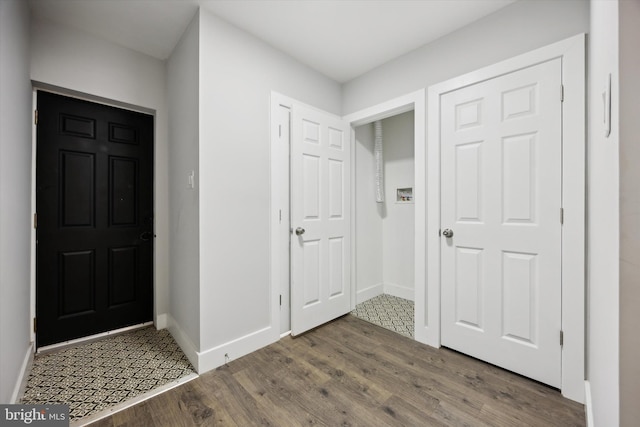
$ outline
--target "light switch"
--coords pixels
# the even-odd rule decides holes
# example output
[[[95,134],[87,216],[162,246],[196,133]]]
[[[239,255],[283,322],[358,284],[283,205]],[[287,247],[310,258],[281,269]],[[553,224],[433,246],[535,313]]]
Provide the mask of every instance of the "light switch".
[[[189,172],[188,177],[188,188],[190,189],[194,189],[195,187],[195,170],[194,172],[193,170]]]
[[[604,113],[604,133],[605,137],[609,137],[611,133],[611,74],[609,73],[606,79],[605,86],[605,90],[602,95],[603,95]]]

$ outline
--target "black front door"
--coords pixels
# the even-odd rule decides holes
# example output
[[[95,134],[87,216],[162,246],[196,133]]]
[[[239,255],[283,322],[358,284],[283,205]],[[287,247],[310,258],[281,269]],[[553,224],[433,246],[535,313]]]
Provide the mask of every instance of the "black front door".
[[[40,91],[37,98],[38,109],[36,183],[37,225],[36,282],[37,346],[41,347],[152,320],[153,282],[153,116]]]

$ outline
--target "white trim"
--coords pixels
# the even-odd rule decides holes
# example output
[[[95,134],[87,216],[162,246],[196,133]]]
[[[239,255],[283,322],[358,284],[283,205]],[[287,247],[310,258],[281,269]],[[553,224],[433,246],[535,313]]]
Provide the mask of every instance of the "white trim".
[[[422,89],[363,110],[345,116],[341,119],[351,124],[351,194],[355,196],[355,134],[354,127],[409,111],[414,111],[414,122],[416,165],[416,180],[415,191],[425,193],[426,173],[423,162],[417,161],[425,157],[425,134],[426,124],[425,101],[426,91]],[[278,107],[283,106],[292,109],[296,105],[317,109],[273,91],[270,98],[271,117],[270,178],[270,249],[270,275],[272,294],[272,307],[276,314],[278,309],[280,284],[279,269],[282,263],[289,263],[289,259],[279,252],[279,236],[278,207],[284,191],[288,191],[290,183],[281,183],[277,175],[278,170],[289,167],[289,157],[276,148],[278,135],[276,121]],[[424,237],[425,197],[417,198],[415,206],[416,238],[416,283],[425,280],[425,258]],[[371,290],[357,291],[356,286],[357,281],[356,268],[351,268],[351,309],[355,308],[356,303],[368,299],[363,297],[377,291]],[[351,265],[356,266],[355,223],[355,197],[351,197]],[[271,322],[279,330],[279,318]],[[406,297],[406,291],[399,291]],[[416,305],[416,315],[420,311]],[[406,299],[417,300],[413,297]]]
[[[285,107],[291,111],[293,100],[275,92],[271,92],[270,105],[270,209],[270,275],[272,323],[279,332],[283,333],[291,329],[290,318],[288,326],[281,318],[280,294],[288,293],[282,296],[286,303],[290,301],[290,294],[289,281],[281,277],[281,271],[290,271],[290,262],[288,254],[281,254],[283,227],[289,229],[290,204],[289,206],[290,193],[289,182],[282,182],[281,171],[290,169],[289,160],[289,149],[283,151],[279,145],[280,139],[279,124],[280,108]],[[280,221],[280,209],[284,212],[285,222]]]
[[[417,341],[429,344],[422,330],[418,330],[419,319],[426,319],[426,301],[425,297],[426,283],[426,232],[427,206],[425,194],[427,181],[426,144],[426,132],[425,89],[419,90],[345,116],[343,119],[349,122],[352,128],[351,142],[352,156],[352,167],[351,194],[355,196],[355,134],[354,127],[412,110],[414,111],[414,128],[415,178],[414,191],[415,213],[415,299],[415,314],[416,324],[415,337]],[[356,214],[355,197],[351,197],[352,219],[351,234],[352,244],[352,252],[351,256],[352,266],[356,265],[356,232],[355,222]],[[354,309],[356,300],[355,293],[356,279],[355,272],[356,268],[352,268],[352,304]]]
[[[401,96],[371,107],[347,115],[343,117],[343,120],[349,122],[352,127],[356,127],[401,114],[405,112],[412,111],[415,107],[416,97],[425,90],[420,90],[415,92]]]
[[[380,295],[384,293],[384,283],[379,283],[377,284],[357,291],[356,294],[355,305],[359,304],[370,299]]]
[[[36,228],[32,226],[30,236],[31,240],[30,259],[30,329],[30,340],[35,346],[36,338],[34,320],[36,316],[36,249]],[[31,186],[31,216],[34,217],[36,212],[36,176],[37,154],[37,127],[34,120],[32,120],[32,141]],[[35,86],[32,91],[32,107],[34,114],[37,107],[37,91]]]
[[[47,92],[86,101],[127,110],[151,115],[155,117],[157,112],[156,110],[128,103],[122,102],[112,99],[86,93],[53,85],[38,81],[32,80],[32,85],[34,92],[39,91]],[[155,128],[154,130],[154,143],[155,141]]]
[[[167,329],[192,365],[197,372],[199,372],[198,362],[199,362],[198,354],[195,346],[189,337],[171,315],[167,313]]]
[[[38,348],[36,352],[38,354],[43,354],[80,344],[84,344],[104,338],[108,336],[115,335],[153,325],[152,321],[146,322],[126,327],[101,333],[66,341]]]
[[[584,382],[585,400],[585,408],[586,427],[595,427],[594,421],[593,408],[591,390],[590,383],[588,380]]]
[[[275,325],[272,325],[215,347],[197,353],[198,361],[197,372],[200,374],[216,368],[275,342],[279,339],[279,333]]]
[[[562,79],[564,87],[563,120],[563,206],[565,210],[562,255],[563,259],[562,324],[565,339],[562,351],[562,393],[565,397],[584,403],[585,328],[585,125],[585,34],[576,36],[429,87],[428,91],[429,115],[429,135],[427,149],[427,156],[429,175],[427,194],[428,203],[427,228],[430,232],[427,241],[427,303],[428,321],[416,327],[416,336],[426,337],[426,343],[439,347],[440,340],[440,239],[437,233],[440,225],[440,97],[448,92],[557,58],[562,58]]]
[[[11,396],[10,403],[18,403],[22,397],[24,393],[33,362],[34,352],[34,342],[31,342],[27,348],[20,370],[18,377],[14,386],[14,390]]]
[[[414,301],[415,295],[415,289],[403,286],[393,283],[384,283],[384,294],[390,295],[412,301]]]
[[[562,396],[584,403],[585,355],[585,329],[586,317],[585,312],[586,296],[585,292],[586,276],[586,139],[586,73],[585,69],[586,53],[586,44],[585,35],[580,35],[567,40],[563,56],[562,79],[564,87],[563,118],[563,198],[564,214],[562,260],[563,265],[562,276],[562,326],[564,333],[564,342],[562,354]]]
[[[168,326],[168,322],[169,322],[168,318],[168,314],[164,313],[162,314],[158,314],[156,317],[155,323],[154,324],[156,329],[159,330],[166,329]]]
[[[291,109],[292,101],[284,96],[272,91],[270,98],[270,198],[270,249],[269,253],[271,301],[271,324],[277,331],[281,331],[281,320],[279,315],[280,307],[280,291],[284,287],[280,272],[284,269],[290,269],[289,262],[289,257],[280,252],[281,244],[280,234],[281,228],[279,211],[282,198],[289,198],[289,183],[281,183],[278,171],[289,167],[289,158],[278,148],[279,136],[278,127],[279,107],[284,106]]]
[[[158,200],[156,196],[158,182],[157,175],[159,170],[157,162],[157,139],[158,131],[157,114],[156,110],[118,101],[41,82],[32,80],[32,97],[33,111],[37,110],[37,92],[42,91],[113,107],[150,115],[154,117],[153,130],[153,208],[155,218],[159,210]],[[36,316],[36,230],[32,226],[31,237],[31,273],[30,296],[31,341],[36,342],[36,336],[33,325],[33,320]],[[158,299],[157,278],[159,273],[157,261],[158,245],[156,238],[153,245],[153,276],[152,280],[153,284],[153,316],[157,329],[164,329],[167,323],[166,319],[161,319],[158,313],[159,304]],[[36,213],[36,183],[37,127],[32,120],[32,174],[31,197],[32,215]],[[154,230],[157,228],[154,219]],[[165,326],[159,327],[162,323]],[[121,331],[117,330],[110,333]],[[68,341],[75,342],[80,340]]]

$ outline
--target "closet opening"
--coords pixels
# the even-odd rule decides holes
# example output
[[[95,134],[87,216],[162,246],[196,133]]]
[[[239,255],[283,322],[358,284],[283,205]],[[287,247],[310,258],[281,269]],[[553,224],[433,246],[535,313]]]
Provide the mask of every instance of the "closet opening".
[[[415,206],[414,202],[415,186],[415,114],[412,110],[354,127],[355,142],[354,153],[354,205],[355,287],[355,309],[350,313],[357,317],[414,339],[415,323]]]

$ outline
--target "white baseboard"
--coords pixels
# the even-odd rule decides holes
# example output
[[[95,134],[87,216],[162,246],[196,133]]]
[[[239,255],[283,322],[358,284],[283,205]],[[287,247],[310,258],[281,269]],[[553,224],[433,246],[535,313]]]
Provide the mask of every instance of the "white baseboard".
[[[198,364],[199,360],[198,354],[195,346],[189,337],[182,329],[180,326],[170,314],[166,314],[166,327],[174,339],[196,371],[199,372]]]
[[[356,304],[359,304],[384,293],[384,285],[381,283],[374,285],[364,289],[357,291],[356,298]]]
[[[415,289],[406,287],[397,284],[389,283],[384,283],[384,293],[390,295],[409,300],[414,302],[415,296]]]
[[[272,325],[260,330],[246,335],[234,340],[206,350],[198,353],[199,362],[197,370],[199,374],[203,373],[216,368],[275,342],[280,339],[280,334]]]
[[[34,350],[34,342],[31,342],[27,348],[23,361],[11,398],[10,403],[18,403],[19,399],[21,399],[24,392],[31,368],[33,364]]]
[[[169,321],[168,318],[168,314],[165,313],[157,315],[155,323],[155,328],[158,330],[166,329],[168,326]]]
[[[415,299],[415,289],[406,287],[393,283],[380,283],[358,291],[356,295],[356,304],[358,304],[380,295],[385,294],[394,296],[412,301]]]
[[[591,392],[590,385],[590,381],[585,381],[585,405],[586,427],[594,427],[593,410]]]
[[[189,337],[171,315],[167,313],[167,328],[175,340],[187,357],[198,374],[200,374],[216,368],[259,349],[267,345],[274,343],[280,339],[280,335],[274,327],[270,326],[234,340],[204,351],[198,352],[195,346]]]

